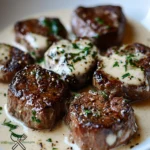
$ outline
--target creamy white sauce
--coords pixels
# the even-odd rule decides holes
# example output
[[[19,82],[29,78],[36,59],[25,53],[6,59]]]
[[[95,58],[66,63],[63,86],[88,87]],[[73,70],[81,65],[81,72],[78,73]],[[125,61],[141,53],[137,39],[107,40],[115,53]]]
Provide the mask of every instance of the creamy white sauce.
[[[24,133],[28,136],[24,144],[27,150],[46,150],[52,149],[51,145],[53,144],[45,141],[49,138],[51,138],[56,145],[55,147],[59,150],[67,150],[67,148],[72,146],[74,149],[72,150],[78,150],[77,148],[73,146],[71,142],[66,142],[66,139],[69,135],[69,130],[67,126],[63,124],[57,127],[52,131],[34,131],[31,129],[27,128],[26,132],[24,129],[24,125],[20,124],[18,120],[17,123],[15,120],[11,119],[11,115],[10,117],[5,113],[4,106],[6,107],[7,100],[5,96],[3,94],[7,92],[8,86],[8,85],[0,83],[0,106],[3,107],[2,113],[0,116],[0,149],[5,150],[11,150],[13,145],[15,143],[11,141],[9,128],[2,125],[2,124],[5,119],[10,120],[12,120],[13,124],[18,124],[18,129],[13,132],[20,134]],[[140,143],[145,140],[150,136],[150,131],[148,127],[148,125],[150,121],[150,101],[145,101],[134,104],[133,107],[135,111],[136,117],[138,121],[140,137],[139,135],[137,138],[133,138],[130,144],[113,149],[114,150],[130,150],[130,146],[137,144],[135,143]],[[140,41],[140,42],[149,46],[150,46],[150,42],[146,40],[150,37],[149,31],[146,30],[141,24],[128,19],[131,25],[127,26],[127,31],[125,37],[124,43],[132,43],[136,41]],[[63,23],[67,26],[70,27],[70,14],[73,12],[68,10],[62,10],[64,11],[56,10],[58,11],[43,13],[33,17],[46,16],[51,16],[49,17],[57,16],[62,19]],[[0,42],[5,43],[7,43],[13,45],[22,49],[26,49],[27,48],[22,47],[14,41],[15,38],[12,26],[3,31],[0,35]],[[42,149],[38,143],[42,142],[44,147],[43,149]],[[131,34],[131,30],[133,31],[134,35]],[[57,141],[60,143],[56,144],[56,142]],[[130,28],[130,27],[134,27],[135,28]]]
[[[32,33],[29,33],[25,35],[25,39],[30,45],[32,47],[36,49],[42,49],[47,47],[48,43],[47,42],[48,38],[41,35],[36,34]]]
[[[129,62],[127,66],[127,70],[125,69],[126,59],[127,55],[125,55],[121,56],[117,54],[113,54],[109,57],[104,57],[104,56],[99,57],[103,64],[102,70],[113,77],[117,79],[118,79],[126,84],[135,85],[139,85],[144,82],[145,82],[145,78],[144,71],[142,69],[132,65]],[[134,61],[134,59],[138,60],[144,57],[144,55],[140,53],[137,53],[133,59]],[[113,66],[116,64],[117,62],[117,66]]]
[[[111,146],[116,142],[117,136],[113,134],[109,134],[106,138],[106,143],[110,146]]]
[[[91,56],[95,53],[98,53],[98,51],[96,47],[92,45],[93,46],[89,46],[90,43],[92,43],[88,40],[82,39],[75,43],[74,41],[73,43],[66,40],[62,40],[58,42],[53,44],[48,50],[45,54],[45,67],[48,69],[52,70],[57,73],[61,75],[63,74],[68,75],[74,75],[78,76],[80,74],[84,74],[92,65],[94,61],[95,63],[95,57]],[[68,57],[72,55],[76,55],[76,56],[69,60],[65,55],[68,55]],[[86,51],[84,52],[82,51],[87,48],[88,48],[89,54],[85,55]],[[74,44],[75,44],[79,47],[78,48],[74,48],[73,45]],[[76,60],[78,58],[82,59],[76,62],[73,60]],[[85,58],[82,58],[83,57]]]

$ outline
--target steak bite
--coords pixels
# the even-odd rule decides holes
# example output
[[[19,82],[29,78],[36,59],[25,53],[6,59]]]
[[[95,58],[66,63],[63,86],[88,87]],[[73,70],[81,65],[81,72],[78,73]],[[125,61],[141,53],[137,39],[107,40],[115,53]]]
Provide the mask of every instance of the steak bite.
[[[104,49],[109,47],[112,46],[121,44],[124,36],[126,21],[125,17],[122,11],[122,8],[118,6],[104,5],[105,6],[88,7],[90,8],[82,7],[78,7],[73,13],[71,22],[72,26],[72,29],[74,33],[77,37],[87,37],[91,38],[98,48],[100,48]]]
[[[24,68],[26,65],[33,64],[34,62],[33,58],[27,53],[24,52],[15,47],[5,44],[0,43],[0,82],[4,82],[7,83],[11,82],[12,79],[16,72]]]
[[[75,143],[83,150],[106,150],[117,147],[118,146],[124,144],[130,140],[132,136],[136,133],[137,129],[137,127],[135,119],[134,112],[131,106],[127,104],[123,97],[114,97],[110,99],[109,98],[105,96],[103,91],[91,91],[91,90],[88,92],[84,92],[74,98],[70,105],[68,113],[66,117],[66,121],[69,126],[71,130],[71,134],[73,137]]]
[[[130,102],[149,99],[150,97],[150,82],[149,84],[150,78],[150,48],[141,44],[136,43],[129,45],[125,45],[121,47],[116,47],[110,48],[107,52],[105,56],[100,56],[97,70],[95,72],[93,78],[93,82],[94,86],[101,90],[105,90],[105,91],[110,93],[110,95],[115,96],[123,96],[128,99],[131,100]]]
[[[51,44],[56,41],[62,38],[67,38],[67,32],[65,28],[58,18],[52,18],[43,17],[36,19],[32,19],[20,21],[16,23],[14,28],[17,42],[20,43],[26,47],[31,53],[34,58],[39,58],[43,57],[44,53]]]
[[[22,70],[16,73],[16,74],[8,88],[8,100],[7,104],[9,113],[15,117],[23,121],[28,127],[36,129],[52,129],[63,115],[64,115],[65,109],[65,102],[69,96],[71,94],[70,93],[67,86],[64,81],[61,80],[59,75],[51,71],[46,70],[37,65],[31,65],[26,67]]]
[[[95,67],[96,68],[98,49],[87,39],[80,39],[71,42],[67,40],[62,40],[53,44],[48,50],[45,54],[45,68],[48,69],[52,70],[57,73],[60,74],[63,80],[67,81],[72,89],[78,89],[86,85],[89,80],[93,78],[92,77]]]

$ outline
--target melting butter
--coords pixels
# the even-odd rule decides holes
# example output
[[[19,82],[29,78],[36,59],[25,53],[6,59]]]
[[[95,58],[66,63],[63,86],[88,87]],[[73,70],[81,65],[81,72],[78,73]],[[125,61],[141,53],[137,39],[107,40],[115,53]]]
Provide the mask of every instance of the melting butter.
[[[61,75],[77,75],[85,73],[93,64],[94,61],[95,63],[95,54],[96,56],[98,51],[97,48],[93,45],[91,45],[91,43],[89,40],[83,39],[74,43],[71,42],[66,40],[62,40],[58,42],[53,44],[48,50],[45,54],[45,65],[46,69],[48,69],[52,70],[57,73]]]
[[[124,55],[123,56],[116,54],[112,54],[110,57],[100,56],[100,60],[102,60],[103,66],[102,70],[106,73],[117,79],[118,79],[126,84],[135,85],[139,85],[144,82],[145,82],[145,77],[144,72],[141,68],[134,66],[133,66],[129,63],[128,62],[127,69],[125,68],[126,62],[126,57],[128,56]],[[137,53],[133,59],[139,60],[144,57],[144,55],[140,53]]]
[[[29,34],[26,34],[25,38],[30,45],[32,47],[36,49],[41,49],[46,48],[48,44],[47,43],[48,38],[41,35],[36,34],[32,33],[27,33]]]

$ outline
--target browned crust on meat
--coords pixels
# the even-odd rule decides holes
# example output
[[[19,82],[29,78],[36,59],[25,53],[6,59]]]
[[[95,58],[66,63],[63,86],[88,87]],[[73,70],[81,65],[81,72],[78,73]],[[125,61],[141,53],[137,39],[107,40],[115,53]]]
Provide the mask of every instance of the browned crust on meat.
[[[150,69],[149,65],[150,59],[150,48],[141,44],[137,43],[133,43],[135,44],[127,45],[123,50],[119,51],[118,52],[119,47],[114,47],[107,50],[106,56],[109,56],[113,54],[113,53],[126,54],[134,54],[139,52],[146,55],[147,56],[139,61],[135,61],[134,63],[137,64],[135,65],[143,69],[145,74],[145,80],[148,81],[143,83],[139,86],[133,85],[126,85],[122,82],[105,73],[100,67],[96,70],[93,76],[93,85],[99,89],[100,90],[104,90],[109,93],[110,93],[111,96],[122,96],[130,100],[129,101],[129,102],[133,102],[137,101],[146,100],[150,98],[150,91],[148,87],[150,86]],[[99,62],[98,65],[99,67],[101,64],[101,62]]]
[[[66,121],[69,126],[71,130],[71,134],[73,137],[76,143],[80,146],[82,150],[97,150],[101,149],[106,150],[113,148],[126,142],[130,140],[131,138],[135,133],[137,129],[137,127],[135,121],[134,112],[130,105],[127,104],[125,100],[121,97],[115,97],[111,99],[107,100],[102,97],[102,95],[97,92],[93,91],[95,92],[87,92],[81,93],[79,97],[74,99],[69,108],[69,111],[66,118]],[[117,136],[116,142],[112,145],[108,145],[106,141],[106,139],[109,134],[112,134]],[[119,136],[118,138],[118,133],[121,129],[123,133],[120,138]],[[130,133],[125,139],[125,136],[128,131],[130,131]],[[85,113],[85,112],[89,112],[90,113]]]
[[[33,58],[27,53],[24,52],[15,47],[5,44],[1,43],[0,46],[8,46],[6,47],[10,48],[10,52],[8,57],[7,58],[5,63],[1,64],[2,66],[0,70],[0,72],[2,75],[1,79],[0,77],[0,82],[9,83],[12,79],[16,72],[17,72],[25,67],[26,65],[33,64],[34,62]],[[11,59],[8,59],[9,58]]]
[[[38,19],[31,19],[20,21],[16,23],[14,28],[16,37],[16,41],[21,44],[24,45],[32,54],[34,51],[35,55],[34,57],[39,58],[43,57],[44,53],[47,49],[52,43],[57,41],[61,38],[67,38],[68,35],[66,30],[65,28],[58,18],[54,18],[42,17]],[[41,35],[48,38],[47,45],[47,47],[43,49],[34,49],[25,39],[25,35],[29,33],[33,33],[36,34]],[[42,24],[41,20],[44,19],[47,21],[53,21],[57,22],[57,25],[60,29],[56,35],[50,31],[49,27],[42,25]]]
[[[83,37],[85,36],[91,38],[98,47],[104,49],[114,45],[120,45],[122,42],[124,35],[126,23],[126,19],[124,15],[120,6],[119,6],[103,5],[105,6],[88,7],[90,8],[82,7],[78,7],[74,12],[72,16],[72,29],[75,35],[79,37]],[[100,18],[100,19],[102,23],[100,23],[97,21],[96,20],[97,17]]]
[[[22,70],[16,74],[11,83],[8,90],[8,110],[12,115],[21,120],[29,127],[36,129],[51,129],[55,126],[58,121],[64,114],[65,108],[64,109],[65,103],[65,102],[68,98],[70,94],[67,85],[61,80],[59,75],[55,74],[54,72],[43,69],[39,66],[35,65],[31,65],[26,67]],[[41,121],[39,122],[33,121],[32,116],[33,118],[33,111],[37,112],[36,113],[36,117]]]

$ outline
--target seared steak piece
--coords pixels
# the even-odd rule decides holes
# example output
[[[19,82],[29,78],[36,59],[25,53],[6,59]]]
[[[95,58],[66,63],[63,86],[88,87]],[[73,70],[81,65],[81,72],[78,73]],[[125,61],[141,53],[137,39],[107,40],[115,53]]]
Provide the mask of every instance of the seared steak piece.
[[[39,58],[43,57],[44,53],[51,44],[56,41],[62,38],[67,38],[67,32],[65,28],[62,24],[58,18],[50,18],[43,17],[36,19],[32,19],[20,21],[16,23],[14,28],[16,37],[16,41],[24,45],[31,53],[34,58]]]
[[[60,74],[63,80],[67,81],[72,89],[78,89],[86,85],[92,77],[93,73],[96,68],[97,59],[98,49],[92,44],[90,40],[86,39],[80,39],[71,42],[67,40],[62,40],[55,43],[51,46],[45,54],[45,68],[48,69],[52,70],[57,73]]]
[[[106,92],[110,92],[110,95],[115,96],[123,96],[128,99],[131,100],[130,102],[149,99],[150,97],[150,48],[141,44],[136,43],[129,45],[125,45],[121,47],[116,47],[110,48],[107,52],[106,56],[100,56],[100,59],[97,70],[95,72],[93,78],[93,82],[94,86],[101,90],[105,90]]]
[[[23,121],[28,127],[36,129],[52,129],[63,115],[64,115],[65,102],[69,96],[70,95],[69,91],[65,82],[60,79],[60,76],[53,72],[44,69],[39,66],[35,65],[29,65],[31,66],[26,66],[25,68],[18,72],[17,72],[10,85],[8,91],[8,100],[7,104],[9,113],[16,117],[17,118]]]
[[[88,7],[90,8],[82,7],[78,7],[74,12],[72,16],[72,19],[71,23],[72,25],[72,29],[74,33],[77,37],[87,37],[91,38],[98,47],[103,49],[116,45],[121,44],[124,36],[126,21],[125,17],[122,11],[121,7],[117,6],[105,5],[104,6]]]
[[[76,97],[74,99],[70,105],[68,113],[66,119],[66,121],[69,126],[71,130],[71,135],[72,135],[75,142],[81,149],[82,150],[107,150],[113,148],[114,148],[125,143],[129,141],[134,134],[136,133],[137,129],[137,127],[135,119],[134,112],[132,108],[129,104],[127,104],[123,97],[114,97],[110,99],[107,99],[106,93],[102,91],[90,91],[88,92],[84,92],[79,95]]]
[[[2,82],[9,83],[12,79],[16,72],[24,68],[26,65],[33,64],[34,62],[33,58],[27,53],[24,52],[20,50],[19,49],[12,46],[0,43],[0,82]]]

